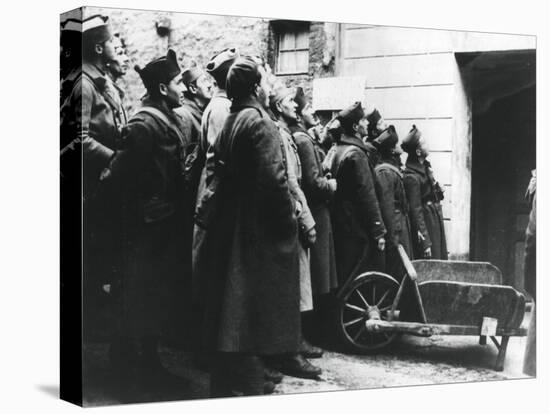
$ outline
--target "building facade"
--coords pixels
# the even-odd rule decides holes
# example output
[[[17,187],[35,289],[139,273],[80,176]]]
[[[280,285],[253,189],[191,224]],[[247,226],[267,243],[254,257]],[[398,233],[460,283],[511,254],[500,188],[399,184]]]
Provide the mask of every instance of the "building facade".
[[[436,176],[446,189],[443,207],[450,255],[453,259],[490,261],[502,269],[505,282],[523,287],[523,240],[529,209],[523,195],[536,162],[535,111],[535,94],[536,38],[532,36],[343,24],[339,28],[334,84],[338,86],[338,78],[359,77],[364,83],[363,100],[378,108],[388,122],[394,124],[400,136],[404,136],[414,123],[422,131],[431,149],[430,157]],[[331,96],[330,85],[325,81],[326,94]]]
[[[444,213],[450,257],[455,259],[490,261],[502,269],[505,282],[518,287],[523,287],[523,237],[528,215],[528,206],[522,197],[536,162],[535,112],[535,90],[536,38],[532,36],[316,22],[114,9],[108,11],[114,27],[123,39],[132,63],[141,65],[173,48],[177,53],[183,67],[195,64],[204,66],[214,53],[228,47],[236,47],[243,53],[263,56],[277,75],[290,86],[302,85],[324,122],[337,110],[357,100],[363,101],[367,107],[377,107],[389,124],[394,124],[400,136],[404,136],[414,123],[421,130],[431,149],[430,158],[437,178],[445,188]],[[121,81],[129,113],[134,112],[144,91],[136,71],[131,70]],[[83,10],[84,17],[107,11],[88,7]]]

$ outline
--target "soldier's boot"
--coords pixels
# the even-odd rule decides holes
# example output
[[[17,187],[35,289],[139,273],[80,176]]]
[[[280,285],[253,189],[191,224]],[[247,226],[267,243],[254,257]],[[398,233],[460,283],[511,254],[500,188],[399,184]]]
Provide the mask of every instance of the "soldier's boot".
[[[322,371],[321,369],[311,364],[308,360],[304,358],[302,354],[298,353],[299,354],[288,355],[281,358],[280,362],[279,369],[282,373],[286,375],[300,378],[313,379],[318,379],[319,375],[321,375]]]
[[[324,351],[320,348],[315,346],[310,343],[302,336],[302,337],[299,349],[300,354],[301,354],[306,358],[321,358],[323,354]]]

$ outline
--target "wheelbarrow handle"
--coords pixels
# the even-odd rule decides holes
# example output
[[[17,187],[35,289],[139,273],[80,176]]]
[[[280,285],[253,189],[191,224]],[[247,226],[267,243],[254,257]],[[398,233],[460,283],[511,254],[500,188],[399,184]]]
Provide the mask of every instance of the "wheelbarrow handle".
[[[418,278],[417,273],[402,245],[400,243],[398,246],[398,250],[407,273],[411,280],[412,281],[413,291],[418,304],[421,318],[422,323],[427,323],[427,319],[424,308],[418,285]]]
[[[417,274],[405,250],[401,244],[399,244],[398,247],[398,251],[400,255],[402,261],[408,275],[412,281],[416,281],[417,279]]]

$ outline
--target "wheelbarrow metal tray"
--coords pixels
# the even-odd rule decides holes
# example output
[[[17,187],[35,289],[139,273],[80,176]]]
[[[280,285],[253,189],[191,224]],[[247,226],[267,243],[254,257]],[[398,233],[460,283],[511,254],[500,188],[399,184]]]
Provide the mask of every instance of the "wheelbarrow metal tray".
[[[509,286],[457,282],[441,281],[427,281],[420,284],[419,288],[423,301],[427,322],[431,324],[459,325],[480,327],[484,317],[496,318],[499,328],[518,328],[521,324],[525,310],[525,296]]]

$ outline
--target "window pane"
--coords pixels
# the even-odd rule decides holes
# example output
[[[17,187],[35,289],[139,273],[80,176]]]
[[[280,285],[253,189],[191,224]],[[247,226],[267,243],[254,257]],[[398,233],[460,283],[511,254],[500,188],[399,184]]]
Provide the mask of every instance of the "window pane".
[[[291,50],[295,48],[296,41],[295,37],[295,33],[293,33],[285,32],[280,35],[280,39],[279,50],[283,51],[284,50]]]
[[[301,31],[296,34],[297,35],[296,46],[297,49],[304,49],[309,48],[309,32],[307,31]]]
[[[278,67],[278,71],[283,73],[288,72],[296,72],[296,59],[295,52],[281,52],[279,55]]]
[[[288,54],[280,52],[278,56],[277,65],[277,72],[284,72],[285,65],[287,65],[286,55]]]
[[[309,56],[309,51],[298,51],[300,52],[296,52],[296,72],[308,72]]]

